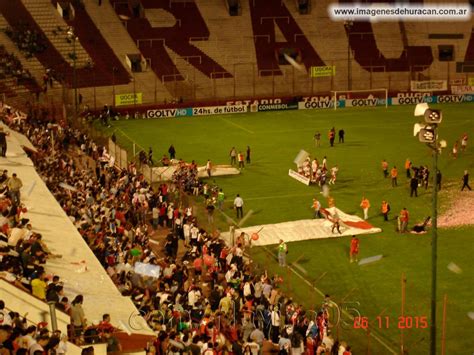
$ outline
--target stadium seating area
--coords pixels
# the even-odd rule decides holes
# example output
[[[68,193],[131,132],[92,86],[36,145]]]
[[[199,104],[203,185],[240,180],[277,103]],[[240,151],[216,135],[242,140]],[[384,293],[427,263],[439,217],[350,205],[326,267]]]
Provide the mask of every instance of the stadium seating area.
[[[77,7],[75,19],[68,24],[74,26],[76,35],[83,46],[89,49],[91,61],[89,65],[81,66],[77,62],[77,87],[104,86],[124,84],[130,81],[129,75],[124,67],[115,56],[110,48],[103,39],[97,29],[93,24],[84,9]],[[54,29],[56,32],[45,33],[22,1],[9,1],[0,3],[0,10],[10,25],[12,33],[22,32],[25,25],[32,33],[38,33],[41,40],[40,51],[36,50],[34,54],[45,68],[52,69],[57,75],[56,79],[70,87],[73,85],[73,67],[70,63],[72,58],[67,58],[53,44],[50,38],[58,36],[58,31],[63,33],[64,42],[68,44],[65,32],[67,27]],[[73,44],[70,38],[69,47],[69,57],[73,55]],[[112,67],[116,69],[114,74]]]
[[[100,7],[94,0],[69,1],[75,15],[64,19],[57,13],[58,0],[14,0],[0,3],[0,9],[7,22],[10,36],[18,44],[26,57],[35,56],[45,69],[51,69],[56,79],[69,88],[74,86],[72,53],[74,44],[67,34],[68,27],[72,26],[78,39],[75,44],[78,88],[109,88],[98,92],[84,89],[84,100],[97,106],[114,101],[112,95],[118,93],[142,92],[145,103],[161,103],[171,95],[177,102],[181,97],[184,101],[257,96],[293,96],[305,94],[326,93],[333,90],[387,88],[392,91],[407,91],[410,78],[441,79],[466,76],[461,72],[471,70],[474,59],[474,43],[471,24],[452,23],[438,28],[422,23],[400,23],[396,26],[385,26],[363,22],[332,22],[325,14],[328,1],[315,3],[303,12],[297,2],[276,0],[254,0],[238,2],[237,16],[230,16],[228,3],[209,4],[202,1],[104,0]],[[127,54],[140,53],[148,64],[148,74],[133,74],[125,60]],[[309,67],[331,65],[337,67],[336,76],[316,79],[308,77]],[[454,44],[454,57],[448,65],[439,60],[436,46],[440,44]],[[108,24],[115,26],[121,23],[127,40],[123,47],[104,29]],[[290,52],[307,70],[300,72],[289,65],[283,57],[282,52]],[[449,36],[443,41],[430,37],[432,33]],[[25,31],[30,35],[25,43]],[[386,45],[391,40],[394,46]]]

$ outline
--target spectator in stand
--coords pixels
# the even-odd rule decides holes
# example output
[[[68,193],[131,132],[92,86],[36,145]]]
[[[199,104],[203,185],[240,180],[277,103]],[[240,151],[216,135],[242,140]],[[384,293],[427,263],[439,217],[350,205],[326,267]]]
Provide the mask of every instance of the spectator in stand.
[[[74,328],[74,335],[76,342],[81,341],[77,339],[81,337],[87,324],[83,308],[82,309],[83,299],[83,295],[77,295],[72,302],[71,311],[71,322]]]
[[[11,178],[8,179],[6,185],[7,185],[9,194],[13,204],[18,205],[20,204],[20,189],[21,189],[23,185],[22,181],[18,178],[16,173],[13,173]]]
[[[42,300],[46,300],[46,291],[47,285],[46,281],[47,281],[46,275],[44,271],[40,271],[37,275],[31,282],[32,294],[36,297],[40,298]]]
[[[103,333],[103,340],[106,342],[107,346],[107,350],[106,348],[107,353],[115,353],[120,352],[122,351],[122,347],[120,343],[117,338],[112,333],[111,329],[105,329]]]
[[[37,352],[42,353],[40,354],[48,353],[46,347],[50,340],[50,337],[47,335],[40,335],[37,339],[37,341],[31,345],[32,346],[28,349],[29,355],[37,355]]]
[[[6,157],[7,147],[7,143],[6,136],[10,134],[9,133],[4,131],[3,127],[0,127],[0,156],[2,157]]]
[[[12,320],[10,316],[8,311],[5,308],[5,304],[3,300],[0,300],[0,326],[3,325],[7,325],[11,326],[12,324]]]

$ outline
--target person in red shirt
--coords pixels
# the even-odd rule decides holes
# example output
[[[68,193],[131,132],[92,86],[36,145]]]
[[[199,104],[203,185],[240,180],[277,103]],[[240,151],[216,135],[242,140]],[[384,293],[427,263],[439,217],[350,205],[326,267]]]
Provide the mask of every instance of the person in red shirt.
[[[359,245],[359,239],[354,235],[353,235],[351,240],[350,253],[350,261],[351,263],[355,261],[357,262],[358,261]]]
[[[101,334],[107,331],[111,332],[111,333],[115,331],[117,329],[110,323],[111,319],[111,318],[109,314],[104,314],[103,316],[103,320],[99,323],[97,327],[97,331]]]
[[[407,232],[407,227],[409,219],[409,213],[406,208],[403,208],[400,213],[399,217],[400,223],[400,233],[403,233]]]
[[[347,346],[346,350],[343,352],[343,355],[352,355],[351,348],[350,346]]]

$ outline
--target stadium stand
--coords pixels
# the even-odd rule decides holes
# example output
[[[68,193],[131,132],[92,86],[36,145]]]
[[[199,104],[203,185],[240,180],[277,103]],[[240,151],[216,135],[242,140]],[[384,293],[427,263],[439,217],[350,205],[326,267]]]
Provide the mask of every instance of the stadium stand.
[[[56,75],[58,80],[66,82],[68,86],[73,86],[73,69],[69,62],[71,59],[69,57],[73,50],[73,44],[69,43],[70,52],[67,52],[66,45],[61,46],[59,51],[49,38],[63,37],[65,43],[68,44],[62,33],[67,30],[61,26],[54,29],[56,34],[52,33],[52,27],[45,28],[47,31],[51,29],[51,33],[45,33],[32,15],[21,1],[15,0],[16,1],[2,2],[0,5],[0,10],[8,22],[13,32],[20,30],[19,24],[28,26],[31,30],[39,34],[44,42],[44,50],[34,53],[45,69],[51,69]],[[90,26],[86,31],[79,30],[79,42],[91,41],[91,36],[96,39],[96,44],[102,44],[103,52],[97,48],[90,54],[92,61],[92,70],[89,66],[77,68],[77,87],[112,85],[114,80],[116,85],[121,83],[125,84],[130,81],[128,73],[123,66],[119,63],[112,52],[96,29],[91,23],[85,11],[84,12],[79,7],[76,11],[76,16],[72,24],[81,23]],[[55,14],[47,11],[40,18],[45,16],[56,24]],[[109,64],[116,64],[115,68],[117,68],[114,75]],[[76,42],[76,49],[80,47]],[[42,21],[47,22],[46,18]],[[54,9],[51,3],[51,8]]]

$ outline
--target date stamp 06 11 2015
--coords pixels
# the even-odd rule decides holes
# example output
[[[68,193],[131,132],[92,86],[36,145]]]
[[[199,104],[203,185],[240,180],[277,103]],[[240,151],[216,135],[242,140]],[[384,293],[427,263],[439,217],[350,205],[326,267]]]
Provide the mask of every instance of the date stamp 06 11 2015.
[[[394,326],[399,329],[424,329],[428,328],[427,316],[399,316],[398,319],[393,319],[388,316],[378,316],[374,319],[369,319],[368,317],[358,316],[360,317],[354,317],[353,329],[368,329],[370,324],[370,327],[374,327],[380,329],[386,329],[390,328]],[[397,324],[393,324],[394,321]]]

